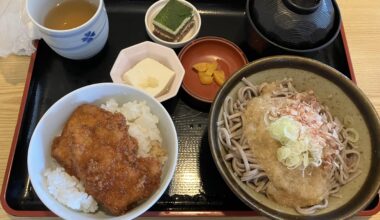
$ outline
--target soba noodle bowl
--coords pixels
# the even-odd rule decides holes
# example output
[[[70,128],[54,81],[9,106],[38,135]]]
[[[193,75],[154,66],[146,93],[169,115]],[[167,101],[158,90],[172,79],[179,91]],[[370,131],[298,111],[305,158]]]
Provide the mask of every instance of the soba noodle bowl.
[[[339,189],[360,174],[359,164],[360,160],[360,154],[357,144],[359,137],[358,132],[350,127],[352,122],[348,116],[342,122],[331,114],[327,106],[322,105],[312,91],[299,92],[293,87],[291,79],[254,85],[243,77],[244,86],[237,91],[236,100],[229,96],[224,101],[221,118],[218,122],[218,140],[227,153],[223,158],[230,163],[233,171],[246,185],[256,191],[264,194],[269,198],[282,205],[293,208],[301,214],[308,215],[328,206],[328,200],[330,196],[339,197]]]

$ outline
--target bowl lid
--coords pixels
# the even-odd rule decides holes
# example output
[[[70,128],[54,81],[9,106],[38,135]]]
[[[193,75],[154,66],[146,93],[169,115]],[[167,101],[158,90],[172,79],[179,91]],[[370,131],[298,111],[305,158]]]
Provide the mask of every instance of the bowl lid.
[[[252,21],[251,23],[263,36],[271,41],[284,47],[298,50],[314,48],[324,45],[328,41],[335,38],[340,28],[340,15],[338,7],[334,0],[310,0],[306,1],[302,0],[250,0],[247,4],[248,16]]]

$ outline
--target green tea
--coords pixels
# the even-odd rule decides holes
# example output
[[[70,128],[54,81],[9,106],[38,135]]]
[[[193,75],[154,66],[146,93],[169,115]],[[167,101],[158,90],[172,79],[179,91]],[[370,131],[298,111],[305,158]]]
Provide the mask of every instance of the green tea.
[[[85,0],[68,0],[58,4],[50,10],[44,20],[44,26],[51,29],[60,30],[72,29],[81,25],[88,21],[96,12],[97,6]]]

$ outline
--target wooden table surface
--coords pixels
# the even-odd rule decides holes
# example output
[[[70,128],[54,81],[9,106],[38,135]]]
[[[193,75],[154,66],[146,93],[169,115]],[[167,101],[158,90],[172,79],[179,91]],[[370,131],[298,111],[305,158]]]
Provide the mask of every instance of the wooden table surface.
[[[344,24],[347,39],[355,73],[358,85],[370,99],[375,107],[378,113],[380,113],[380,0],[338,0]],[[0,58],[0,184],[2,184],[7,161],[20,106],[27,72],[30,59],[30,57],[20,56],[10,56],[6,58]],[[10,217],[0,207],[0,219],[9,219]],[[371,219],[380,219],[380,213],[370,218]],[[355,217],[355,219],[367,219],[363,217]]]

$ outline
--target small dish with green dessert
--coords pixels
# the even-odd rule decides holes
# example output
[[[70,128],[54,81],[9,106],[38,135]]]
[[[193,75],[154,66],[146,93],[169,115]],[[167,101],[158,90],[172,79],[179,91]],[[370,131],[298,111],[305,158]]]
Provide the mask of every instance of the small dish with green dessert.
[[[182,47],[198,35],[201,25],[201,20],[200,15],[196,8],[189,2],[182,0],[160,0],[153,4],[147,11],[145,17],[145,23],[147,32],[152,40],[160,44],[173,48],[178,48]]]

